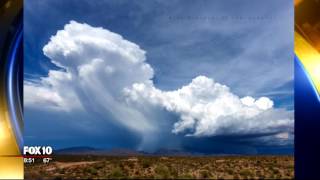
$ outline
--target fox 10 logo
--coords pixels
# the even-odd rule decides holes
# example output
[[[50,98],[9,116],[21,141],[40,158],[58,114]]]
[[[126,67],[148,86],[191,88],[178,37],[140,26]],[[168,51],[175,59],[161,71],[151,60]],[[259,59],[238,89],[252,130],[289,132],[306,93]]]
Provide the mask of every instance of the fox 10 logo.
[[[24,146],[23,153],[25,155],[40,155],[38,156],[45,155],[51,155],[53,150],[52,151],[52,147],[48,146]]]
[[[51,156],[53,151],[53,150],[51,146],[24,146],[23,151],[24,162],[27,163],[33,163],[36,161],[34,160],[38,158],[42,159],[43,163],[50,163],[48,162],[52,160]]]

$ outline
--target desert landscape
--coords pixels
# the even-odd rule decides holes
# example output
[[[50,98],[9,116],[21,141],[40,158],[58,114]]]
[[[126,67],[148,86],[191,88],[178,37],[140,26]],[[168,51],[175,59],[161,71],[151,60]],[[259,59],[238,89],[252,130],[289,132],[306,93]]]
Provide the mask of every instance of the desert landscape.
[[[53,158],[53,161],[47,164],[43,164],[39,159],[33,164],[25,164],[25,179],[103,179],[126,179],[130,178],[137,179],[222,179],[294,179],[294,160],[293,156],[220,156],[198,157],[162,156],[109,156],[61,155]]]

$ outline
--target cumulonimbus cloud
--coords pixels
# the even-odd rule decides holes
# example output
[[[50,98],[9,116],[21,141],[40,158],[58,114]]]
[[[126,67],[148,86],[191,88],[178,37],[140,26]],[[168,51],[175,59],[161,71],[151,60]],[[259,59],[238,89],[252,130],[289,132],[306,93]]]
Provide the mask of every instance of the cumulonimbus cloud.
[[[241,98],[231,92],[228,86],[220,84],[209,78],[204,76],[195,77],[190,84],[173,91],[163,91],[155,87],[153,83],[154,71],[146,61],[146,52],[136,44],[125,39],[120,35],[105,29],[71,21],[70,23],[65,25],[64,29],[57,32],[44,47],[42,52],[61,70],[50,70],[47,77],[43,77],[36,82],[27,80],[24,85],[25,91],[25,103],[27,107],[51,111],[85,111],[92,114],[108,115],[113,120],[131,129],[141,132],[161,131],[157,125],[159,121],[166,121],[168,120],[147,117],[145,112],[152,109],[148,107],[165,109],[167,112],[176,114],[180,117],[173,123],[172,132],[176,134],[180,133],[190,136],[210,136],[219,135],[272,133],[274,134],[293,133],[293,113],[284,109],[277,109],[273,107],[273,101],[266,97],[255,98],[247,96]]]
[[[124,89],[130,101],[138,103],[149,103],[158,106],[163,107],[168,111],[176,113],[180,116],[180,120],[174,124],[173,133],[181,133],[185,131],[192,132],[186,135],[201,136],[243,134],[275,133],[283,131],[291,131],[292,127],[292,113],[282,109],[274,109],[272,101],[266,97],[261,97],[256,100],[251,97],[246,97],[240,98],[231,92],[227,86],[215,82],[211,79],[204,76],[199,76],[193,79],[191,83],[175,91],[161,91],[154,86],[150,80],[148,83],[133,84],[132,89]]]
[[[139,111],[129,107],[121,101],[122,89],[134,83],[143,82],[153,77],[153,70],[149,64],[145,63],[145,51],[135,44],[124,39],[119,35],[102,28],[93,27],[73,21],[65,25],[64,29],[57,32],[43,48],[44,54],[61,70],[49,70],[48,77],[42,77],[39,82],[35,83],[30,81],[25,82],[24,89],[25,103],[26,107],[36,108],[40,110],[44,110],[67,111],[71,112],[76,111],[87,111],[94,118],[106,117],[126,126],[131,129],[141,132],[153,129],[152,125]]]

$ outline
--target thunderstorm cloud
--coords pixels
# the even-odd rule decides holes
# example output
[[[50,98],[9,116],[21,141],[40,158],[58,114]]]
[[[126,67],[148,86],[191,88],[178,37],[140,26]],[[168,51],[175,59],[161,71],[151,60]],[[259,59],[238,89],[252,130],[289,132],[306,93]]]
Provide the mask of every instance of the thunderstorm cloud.
[[[36,81],[25,81],[24,88],[25,106],[29,108],[51,112],[67,112],[72,113],[83,112],[92,119],[105,117],[104,121],[111,121],[127,128],[141,135],[146,139],[156,132],[161,132],[165,126],[160,126],[165,122],[171,123],[170,132],[174,135],[201,137],[206,137],[232,135],[271,134],[275,141],[288,140],[293,132],[293,111],[274,107],[274,103],[269,97],[254,97],[248,96],[240,97],[234,93],[231,88],[201,74],[191,79],[189,83],[175,90],[164,90],[157,88],[154,82],[155,71],[148,62],[146,58],[146,51],[133,42],[127,40],[119,34],[100,27],[93,27],[87,24],[71,21],[58,31],[43,48],[43,52],[58,69],[51,69],[46,77],[42,77]],[[153,115],[159,112],[171,114],[177,118],[167,119]]]

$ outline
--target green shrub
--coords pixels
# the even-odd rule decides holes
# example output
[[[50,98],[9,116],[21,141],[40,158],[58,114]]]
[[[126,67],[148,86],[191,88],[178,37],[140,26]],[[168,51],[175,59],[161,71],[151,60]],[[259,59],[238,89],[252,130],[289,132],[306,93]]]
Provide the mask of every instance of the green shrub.
[[[96,175],[98,174],[97,170],[93,167],[87,167],[85,170],[85,172],[89,174]]]
[[[233,175],[234,174],[234,170],[230,168],[228,169],[226,169],[226,171],[229,175]]]
[[[179,174],[177,169],[175,168],[177,167],[171,167],[170,169],[170,173],[173,177],[174,178],[178,177],[178,173]]]
[[[65,169],[61,168],[63,169],[59,169],[59,174],[65,174]]]
[[[178,179],[193,179],[194,177],[190,174],[183,174],[179,176]]]
[[[205,179],[210,177],[210,172],[206,170],[201,170],[200,173],[201,178],[205,178]]]
[[[127,166],[131,169],[133,169],[135,165],[134,163],[130,162],[128,162]]]
[[[287,167],[287,168],[292,169],[294,168],[294,165],[293,164],[289,164]]]
[[[142,162],[142,166],[143,168],[147,168],[151,166],[152,162],[151,161],[147,159],[143,159]]]
[[[156,178],[169,178],[170,176],[170,172],[167,166],[166,166],[162,164],[159,165],[155,168]]]
[[[120,167],[115,167],[117,168],[112,169],[109,175],[109,178],[113,178],[117,179],[121,178],[125,178],[125,174],[121,169]]]
[[[280,171],[278,169],[274,168],[272,170],[274,174],[280,174]]]
[[[251,172],[247,169],[242,169],[244,170],[240,170],[239,174],[246,177],[251,176]]]
[[[257,159],[256,164],[260,165],[262,163],[260,162],[262,161],[258,160]]]
[[[104,167],[104,164],[102,163],[97,163],[97,165],[96,163],[94,167],[97,169],[100,169]]]

